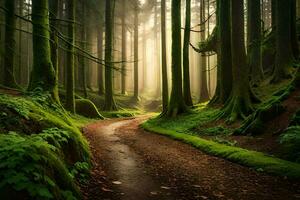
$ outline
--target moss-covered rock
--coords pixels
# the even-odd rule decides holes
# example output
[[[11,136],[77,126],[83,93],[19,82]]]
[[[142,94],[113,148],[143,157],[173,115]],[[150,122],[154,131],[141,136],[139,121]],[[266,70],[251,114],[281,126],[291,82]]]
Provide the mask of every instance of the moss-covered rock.
[[[103,117],[99,112],[97,108],[93,102],[87,99],[77,99],[76,102],[76,113],[82,115],[86,117],[93,118],[98,118],[103,119]]]

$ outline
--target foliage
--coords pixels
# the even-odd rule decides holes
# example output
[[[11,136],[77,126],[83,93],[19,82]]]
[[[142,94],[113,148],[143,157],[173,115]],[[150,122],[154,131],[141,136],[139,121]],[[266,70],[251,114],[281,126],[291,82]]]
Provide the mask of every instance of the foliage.
[[[6,95],[0,95],[0,105],[1,111],[0,118],[5,120],[0,120],[0,196],[12,193],[16,195],[26,196],[30,199],[76,199],[80,198],[80,193],[75,183],[85,177],[90,164],[90,154],[87,142],[83,137],[74,122],[78,117],[71,118],[60,105],[53,103],[50,95],[32,92],[26,97],[13,97]],[[14,198],[10,196],[3,199]],[[10,132],[13,129],[15,133]],[[76,169],[76,174],[73,169]]]
[[[280,138],[280,142],[283,146],[284,150],[284,153],[287,159],[300,163],[300,126],[293,126],[291,127],[290,127],[282,134]]]
[[[76,113],[77,113],[86,117],[91,118],[96,118],[103,119],[103,117],[99,112],[97,108],[93,102],[87,99],[77,99],[76,102]]]
[[[263,171],[268,173],[282,176],[286,176],[292,179],[300,179],[300,165],[296,163],[291,162],[272,157],[259,152],[247,150],[242,148],[219,144],[215,142],[206,140],[199,137],[169,129],[164,128],[152,123],[149,121],[142,124],[142,127],[149,131],[150,131],[170,137],[174,139],[182,141],[195,147],[209,154],[224,158],[233,162],[253,168],[259,171]]]
[[[46,142],[40,135],[28,136],[21,136],[15,133],[10,133],[5,135],[0,135],[0,175],[1,179],[0,186],[0,193],[4,195],[7,188],[12,187],[14,190],[24,192],[32,198],[35,199],[64,199],[64,196],[62,192],[70,191],[72,195],[73,199],[80,196],[78,191],[72,180],[72,178],[66,168],[62,160],[61,161],[57,155],[58,148]]]

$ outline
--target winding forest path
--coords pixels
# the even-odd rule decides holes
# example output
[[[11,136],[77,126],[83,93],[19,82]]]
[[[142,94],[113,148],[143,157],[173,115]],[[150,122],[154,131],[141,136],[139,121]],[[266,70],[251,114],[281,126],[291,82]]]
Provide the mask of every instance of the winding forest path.
[[[250,169],[213,156],[208,155],[190,146],[163,136],[158,135],[147,132],[140,128],[139,124],[149,117],[140,115],[140,117],[128,119],[118,119],[99,121],[84,128],[84,132],[89,140],[93,156],[93,160],[94,166],[92,170],[92,177],[90,181],[82,187],[83,192],[86,199],[137,200],[171,200],[188,199],[192,200],[203,199],[253,199],[257,200],[272,199],[284,200],[287,199],[300,199],[300,182],[292,182],[284,179],[263,174]]]

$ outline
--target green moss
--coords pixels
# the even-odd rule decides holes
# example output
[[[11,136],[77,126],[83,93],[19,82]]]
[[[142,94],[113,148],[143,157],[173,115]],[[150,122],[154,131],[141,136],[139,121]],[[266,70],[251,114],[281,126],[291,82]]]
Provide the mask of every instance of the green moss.
[[[76,113],[84,116],[90,118],[94,118],[103,119],[103,117],[99,112],[97,108],[93,102],[87,99],[78,99],[75,101],[76,105]]]
[[[187,132],[185,133],[179,132],[173,129],[168,129],[152,123],[150,120],[141,125],[146,130],[161,134],[172,138],[178,140],[182,141],[195,147],[209,154],[217,156],[240,164],[246,166],[253,168],[260,171],[264,171],[268,173],[282,176],[286,176],[292,179],[300,179],[300,165],[295,163],[283,160],[269,156],[259,152],[251,151],[237,147],[229,146],[210,141],[191,135]]]
[[[101,111],[101,113],[104,117],[109,118],[116,118],[129,117],[133,117],[142,113],[142,112],[138,110],[128,109],[122,109],[124,110],[112,111]]]
[[[291,127],[290,127],[281,135],[280,140],[281,145],[282,143],[283,149],[283,153],[286,158],[293,161],[300,163],[300,126],[293,126]]]
[[[17,194],[23,194],[24,190],[32,197],[39,199],[72,199],[80,197],[74,178],[70,175],[69,168],[72,169],[75,164],[79,162],[90,164],[90,153],[87,141],[85,140],[77,126],[81,123],[74,123],[77,117],[72,118],[60,105],[54,104],[49,95],[35,95],[31,96],[23,97],[13,97],[6,95],[0,95],[0,106],[1,110],[0,119],[0,163],[6,163],[6,165],[1,165],[0,176],[4,176],[9,172],[26,173],[22,184],[12,183],[8,181],[0,183],[0,192],[1,196],[10,191]],[[16,148],[20,147],[18,151],[12,151],[9,154],[7,150],[11,146]],[[46,178],[49,183],[44,180],[36,182],[35,176]],[[16,165],[9,165],[13,162],[10,157],[15,157]],[[14,127],[15,134],[11,134],[12,127]],[[28,171],[28,167],[33,167],[34,170]],[[42,198],[40,195],[49,195]],[[20,159],[17,156],[23,155]],[[5,178],[9,179],[10,175]],[[31,173],[37,173],[32,175]]]

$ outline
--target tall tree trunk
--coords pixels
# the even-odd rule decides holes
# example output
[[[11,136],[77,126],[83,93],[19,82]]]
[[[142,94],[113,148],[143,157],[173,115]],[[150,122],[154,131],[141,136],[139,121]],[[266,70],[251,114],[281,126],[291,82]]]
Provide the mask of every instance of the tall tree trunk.
[[[294,60],[293,56],[293,52],[291,43],[292,39],[291,36],[292,36],[291,32],[292,28],[291,24],[292,22],[291,16],[293,15],[291,14],[292,8],[292,0],[280,1],[282,0],[277,0],[276,3],[276,31],[275,35],[276,39],[276,47],[275,66],[273,74],[272,81],[274,83],[278,82],[286,78],[290,78],[291,76],[289,70],[293,64]]]
[[[49,37],[50,39],[49,29],[50,29],[49,25],[48,6],[48,0],[32,0],[32,13],[33,35],[33,69],[32,69],[30,82],[28,90],[33,91],[37,90],[41,90],[45,92],[49,92],[53,97],[54,101],[59,102],[58,87],[57,83],[54,69],[51,61],[50,46]]]
[[[17,85],[14,74],[15,62],[16,43],[15,38],[16,33],[15,29],[16,27],[15,8],[15,0],[6,0],[5,3],[6,12],[5,15],[5,22],[6,26],[5,31],[5,43],[4,64],[4,69],[3,78],[4,82],[3,83],[5,86],[14,88],[18,86]]]
[[[114,66],[113,65],[112,61],[113,61],[112,57],[112,53],[113,47],[112,49],[113,41],[113,25],[114,19],[113,21],[114,10],[112,6],[113,5],[114,7],[114,0],[106,0],[105,22],[106,27],[105,38],[105,101],[104,110],[110,111],[115,110],[117,109],[113,96],[113,82],[112,71]]]
[[[87,18],[86,17],[86,1],[82,1],[82,19],[81,36],[81,40],[82,40],[81,44],[81,48],[84,50],[86,50],[86,34],[87,30],[86,23]],[[82,85],[83,93],[85,98],[89,97],[88,96],[87,89],[87,74],[85,58],[86,59],[84,56],[80,56],[79,58],[79,62],[81,65],[81,69]]]
[[[126,62],[125,62],[127,59],[127,38],[126,21],[126,0],[123,0],[122,3],[123,8],[122,15],[122,60],[123,62],[121,68],[121,94],[125,95],[126,93]]]
[[[167,111],[169,98],[168,89],[168,81],[167,66],[167,62],[166,43],[166,0],[161,0],[161,45],[162,49],[161,47],[162,67],[162,114],[165,114]]]
[[[292,1],[291,6],[291,42],[293,54],[294,58],[297,59],[299,58],[299,46],[297,32],[297,5],[296,0],[290,0]]]
[[[68,0],[67,3],[68,20],[72,21],[70,22],[72,23],[68,23],[68,43],[67,47],[68,51],[67,56],[67,69],[66,98],[66,107],[71,113],[75,113],[75,96],[74,91],[75,87],[74,80],[74,55],[75,35],[75,0]]]
[[[234,121],[239,118],[243,118],[247,116],[252,110],[251,98],[250,93],[250,87],[248,75],[249,73],[249,69],[246,62],[246,56],[244,36],[244,0],[231,0],[231,33],[232,69],[233,80],[231,98],[227,103],[224,108],[224,113],[226,117],[229,117],[229,121]]]
[[[134,100],[138,101],[139,99],[139,90],[138,73],[139,68],[138,66],[139,62],[138,47],[138,38],[139,40],[138,31],[139,27],[138,20],[138,5],[136,1],[136,3],[134,13]]]
[[[168,109],[167,116],[172,117],[174,117],[181,113],[183,113],[187,111],[187,107],[185,104],[183,96],[182,87],[182,81],[181,50],[181,1],[179,0],[172,0],[171,2],[171,6],[172,18],[171,16],[172,22],[172,53],[171,51],[172,59],[172,67],[171,65],[172,73],[172,88],[169,105]]]
[[[190,68],[189,59],[189,47],[190,39],[191,19],[191,0],[186,0],[186,12],[185,29],[184,34],[183,61],[183,92],[185,104],[188,106],[192,106],[193,104],[192,98],[191,96],[190,81],[190,77],[189,66]]]
[[[200,94],[199,101],[200,103],[205,102],[209,100],[209,95],[207,83],[207,61],[206,57],[204,55],[200,54],[200,63],[201,61],[200,68],[200,79],[201,83],[200,88]],[[205,42],[206,32],[204,31],[206,26],[205,25],[205,4],[205,0],[200,0],[200,24],[201,24],[200,28],[201,32],[200,34],[201,42]]]
[[[250,70],[251,80],[253,84],[256,84],[263,80],[264,76],[263,74],[262,63],[262,59],[261,42],[262,38],[261,21],[261,9],[260,0],[249,0],[247,1],[248,13],[248,21],[247,25],[248,31],[247,30],[248,36],[247,40],[248,42],[248,63]]]
[[[98,48],[98,59],[102,60],[103,58],[103,28],[102,19],[100,19],[101,21],[98,27],[98,42],[97,40]],[[103,95],[104,94],[104,90],[103,73],[103,68],[102,64],[99,64],[98,67],[98,93],[99,95]]]
[[[59,4],[59,0],[51,0],[50,2],[49,0],[49,4],[50,28],[50,37],[51,43],[50,41],[51,57],[51,61],[53,65],[53,67],[55,71],[55,77],[56,85],[58,85],[59,72],[58,65],[58,36],[57,38],[58,30],[58,25],[57,20],[58,16]]]

